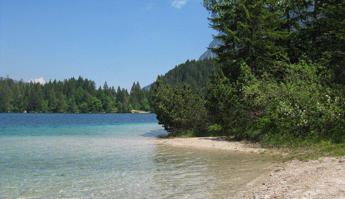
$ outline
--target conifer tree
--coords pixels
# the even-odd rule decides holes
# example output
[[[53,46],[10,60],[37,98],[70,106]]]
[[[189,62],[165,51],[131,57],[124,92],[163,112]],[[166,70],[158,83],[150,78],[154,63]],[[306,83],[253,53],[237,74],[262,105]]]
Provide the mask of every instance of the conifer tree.
[[[231,81],[235,81],[239,75],[241,63],[246,63],[256,75],[260,75],[265,71],[272,70],[276,62],[286,60],[286,50],[283,45],[279,45],[282,41],[286,40],[288,36],[288,32],[282,29],[281,13],[277,1],[263,0],[240,0],[236,1],[232,0],[216,1],[213,0],[209,1],[205,1],[205,5],[210,11],[212,15],[210,19],[211,25],[215,30],[219,31],[219,35],[214,37],[222,41],[223,44],[213,50],[218,56],[219,61],[223,64],[222,68],[224,73]]]
[[[75,113],[104,112],[110,113],[113,112],[128,112],[132,109],[129,100],[130,97],[126,89],[119,88],[117,93],[114,87],[109,87],[105,82],[103,86],[96,89],[95,84],[93,81],[79,77],[78,79],[72,78],[61,81],[50,81],[43,85],[41,84],[31,82],[27,83],[21,81],[17,82],[8,78],[0,78],[0,112],[32,112]],[[149,110],[147,96],[141,91],[139,83],[135,83],[138,93],[139,105],[145,107],[145,110]]]

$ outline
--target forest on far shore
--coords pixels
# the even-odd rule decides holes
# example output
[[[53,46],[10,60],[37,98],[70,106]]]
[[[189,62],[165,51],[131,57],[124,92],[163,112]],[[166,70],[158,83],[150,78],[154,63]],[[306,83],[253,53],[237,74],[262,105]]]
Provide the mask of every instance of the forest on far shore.
[[[16,81],[9,78],[0,78],[0,112],[12,112],[47,113],[124,113],[128,113],[133,110],[150,111],[150,108],[148,100],[148,93],[143,90],[138,82],[134,82],[132,88],[128,93],[127,89],[118,87],[117,90],[116,88],[108,86],[106,82],[102,87],[96,88],[96,82],[80,77],[78,79],[74,78],[67,79],[63,81],[50,81],[44,84],[30,82]]]

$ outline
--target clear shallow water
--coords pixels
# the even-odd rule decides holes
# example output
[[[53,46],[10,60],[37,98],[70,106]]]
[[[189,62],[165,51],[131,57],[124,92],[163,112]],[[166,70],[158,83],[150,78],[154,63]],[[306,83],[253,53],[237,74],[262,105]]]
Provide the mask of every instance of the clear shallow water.
[[[154,144],[155,136],[166,132],[158,125],[154,115],[111,114],[107,115],[97,114],[78,115],[68,114],[0,114],[0,198],[227,198],[231,196],[250,180],[264,172],[266,167],[271,164],[269,159],[258,155],[178,148]]]

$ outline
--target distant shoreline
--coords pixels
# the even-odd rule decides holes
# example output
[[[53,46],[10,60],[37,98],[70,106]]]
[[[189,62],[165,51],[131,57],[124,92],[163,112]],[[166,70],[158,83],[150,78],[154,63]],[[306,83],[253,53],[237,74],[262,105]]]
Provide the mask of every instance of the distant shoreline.
[[[131,113],[134,114],[149,114],[152,112],[140,110],[131,110]]]
[[[108,112],[110,113],[104,112],[97,112],[81,113],[65,112],[34,112],[0,112],[0,114],[155,114],[152,112],[147,112],[143,111],[141,112]]]

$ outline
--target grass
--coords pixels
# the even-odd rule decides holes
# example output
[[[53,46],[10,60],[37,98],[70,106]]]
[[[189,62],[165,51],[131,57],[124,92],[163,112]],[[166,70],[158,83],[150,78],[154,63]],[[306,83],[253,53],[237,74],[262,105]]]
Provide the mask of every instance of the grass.
[[[327,141],[310,138],[304,139],[295,139],[291,137],[288,138],[280,135],[278,139],[270,139],[262,142],[263,148],[266,148],[273,152],[273,156],[278,160],[283,161],[287,161],[296,159],[301,161],[314,160],[323,157],[345,157],[345,143],[332,143],[331,141]],[[181,138],[195,137],[212,136],[218,137],[222,137],[229,141],[241,141],[252,142],[254,141],[243,140],[239,140],[233,137],[211,135],[208,133],[197,133],[194,131],[184,131],[182,132],[176,132],[168,134],[165,138],[183,137]]]
[[[328,141],[322,141],[319,143],[315,143],[309,144],[296,146],[282,147],[271,147],[274,149],[278,151],[280,155],[277,158],[283,161],[287,161],[295,159],[303,161],[319,159],[321,157],[344,157],[345,155],[345,143],[339,144],[332,143]]]

